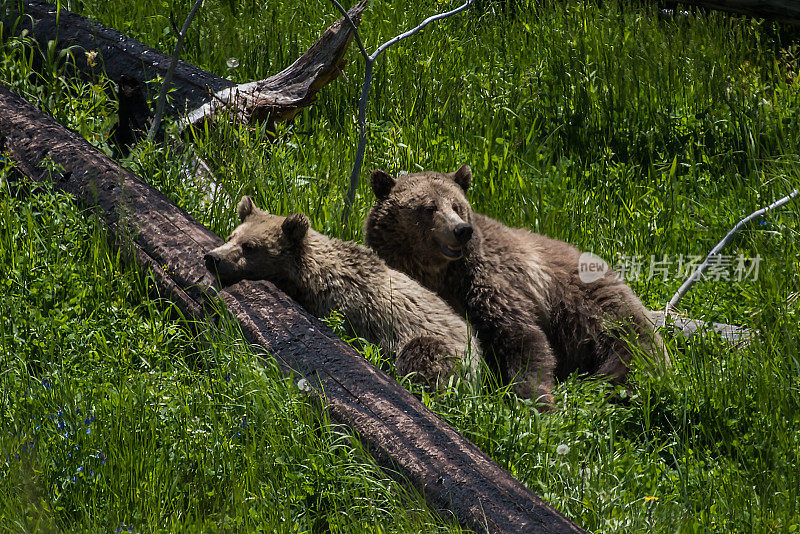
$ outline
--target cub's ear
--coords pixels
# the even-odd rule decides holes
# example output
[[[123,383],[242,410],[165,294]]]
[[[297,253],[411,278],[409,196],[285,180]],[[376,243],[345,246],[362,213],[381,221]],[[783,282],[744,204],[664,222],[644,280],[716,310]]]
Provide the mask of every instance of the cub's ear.
[[[462,189],[465,193],[468,191],[472,178],[472,172],[470,166],[464,163],[453,175],[453,179]]]
[[[389,195],[396,182],[388,173],[382,170],[374,170],[370,177],[371,186],[375,195],[378,200],[383,200]]]
[[[309,218],[304,214],[298,212],[287,217],[282,224],[281,227],[284,234],[292,243],[299,243],[306,235],[309,228]]]
[[[252,198],[249,196],[243,196],[240,201],[237,207],[237,211],[240,222],[244,222],[245,219],[253,212],[254,208],[254,204]]]

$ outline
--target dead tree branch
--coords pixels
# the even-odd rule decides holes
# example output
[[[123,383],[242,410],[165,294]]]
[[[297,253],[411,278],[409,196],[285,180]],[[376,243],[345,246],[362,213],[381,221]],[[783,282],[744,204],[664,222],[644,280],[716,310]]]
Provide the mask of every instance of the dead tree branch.
[[[770,211],[779,207],[787,203],[798,196],[798,191],[796,188],[787,196],[767,206],[752,213],[738,222],[725,236],[709,253],[705,259],[695,270],[689,278],[685,281],[674,295],[666,306],[664,314],[665,320],[675,310],[679,302],[686,294],[689,290],[701,277],[713,260],[718,257],[723,248],[728,245],[734,236],[747,224],[754,219],[763,215]]]
[[[278,122],[290,120],[304,107],[312,104],[321,88],[337,77],[344,65],[344,56],[353,37],[352,27],[348,21],[340,19],[328,28],[306,53],[284,70],[263,80],[246,83],[230,88],[230,80],[206,71],[182,60],[176,62],[171,87],[172,106],[167,106],[165,113],[176,114],[188,112],[181,125],[199,124],[207,120],[212,121],[221,114],[234,117],[243,122],[268,120]],[[22,14],[26,15],[16,27],[18,34],[26,29],[42,49],[46,51],[49,40],[56,41],[56,51],[74,46],[87,52],[93,51],[98,53],[92,60],[97,66],[88,63],[85,54],[75,54],[76,68],[92,77],[101,68],[111,80],[118,82],[123,74],[140,82],[160,77],[165,78],[172,63],[172,57],[152,48],[115,30],[41,0],[22,0]],[[359,23],[366,4],[364,0],[350,9],[348,15],[355,24]],[[20,13],[12,11],[6,19],[10,29]],[[144,98],[151,99],[155,96],[143,82]]]
[[[394,37],[381,45],[370,56],[362,43],[357,27],[351,18],[337,0],[331,0],[351,26],[365,62],[364,80],[358,106],[359,142],[353,169],[350,177],[348,190],[346,194],[342,217],[342,224],[347,223],[355,198],[355,193],[358,185],[365,152],[367,138],[366,113],[373,75],[373,69],[376,59],[383,51],[400,41],[417,33],[430,23],[461,12],[470,6],[475,0],[468,0],[461,6],[448,12],[431,16],[414,28]]]
[[[171,90],[172,105],[167,105],[167,98],[158,97],[159,109],[164,105],[164,113],[175,115],[184,110],[193,110],[181,121],[182,127],[223,116],[232,115],[242,121],[268,120],[274,123],[289,120],[303,107],[313,104],[318,92],[342,71],[346,51],[353,36],[352,25],[360,22],[366,1],[353,6],[348,13],[349,22],[341,19],[328,28],[304,55],[283,71],[263,80],[247,83],[231,88],[230,81],[149,47],[113,29],[41,0],[22,0],[22,12],[25,16],[15,23],[20,14],[11,10],[6,18],[6,28],[15,28],[18,34],[25,30],[46,50],[49,41],[55,42],[56,50],[72,47],[88,52],[96,52],[90,62],[83,53],[73,54],[77,70],[90,80],[102,71],[117,84],[119,120],[114,135],[116,142],[122,147],[134,144],[147,129],[152,116],[146,101],[154,96],[145,81],[159,77],[165,78],[160,91]],[[203,186],[207,198],[227,197],[226,193],[214,176],[211,168],[189,148],[179,147],[186,177]],[[185,36],[190,21],[189,17],[180,33]],[[168,71],[173,73],[170,84]]]

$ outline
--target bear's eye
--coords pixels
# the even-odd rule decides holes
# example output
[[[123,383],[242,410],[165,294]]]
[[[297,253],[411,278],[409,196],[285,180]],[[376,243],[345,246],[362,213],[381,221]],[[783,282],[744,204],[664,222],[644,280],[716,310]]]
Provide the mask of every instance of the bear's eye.
[[[242,250],[246,253],[249,253],[255,250],[255,244],[250,242],[243,242],[241,246],[242,246]]]
[[[431,214],[435,213],[437,210],[437,206],[434,204],[430,204],[432,205],[426,205],[424,209],[426,213]]]

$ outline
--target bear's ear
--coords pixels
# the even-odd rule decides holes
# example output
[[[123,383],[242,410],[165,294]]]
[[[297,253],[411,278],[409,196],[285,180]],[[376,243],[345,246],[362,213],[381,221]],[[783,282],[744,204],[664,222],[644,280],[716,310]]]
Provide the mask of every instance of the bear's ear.
[[[298,212],[287,217],[282,224],[281,227],[284,234],[292,243],[299,243],[306,235],[309,228],[309,218],[304,214]]]
[[[453,175],[453,179],[461,188],[465,193],[468,191],[472,178],[472,174],[470,166],[464,163]]]
[[[396,182],[394,178],[386,172],[382,170],[377,169],[372,172],[370,179],[372,188],[375,195],[378,200],[383,200],[389,195]]]
[[[254,206],[253,199],[249,196],[243,196],[240,201],[237,207],[237,211],[240,222],[244,222],[245,219],[253,212]]]

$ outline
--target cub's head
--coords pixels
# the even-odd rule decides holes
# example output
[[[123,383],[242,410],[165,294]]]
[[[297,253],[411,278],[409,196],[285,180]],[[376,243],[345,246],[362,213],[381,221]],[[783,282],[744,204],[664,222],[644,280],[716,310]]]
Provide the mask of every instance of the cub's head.
[[[371,184],[376,200],[365,222],[365,243],[372,248],[390,265],[414,275],[418,268],[436,268],[462,258],[465,252],[464,246],[472,239],[473,229],[471,222],[472,211],[466,196],[472,177],[471,169],[467,164],[452,173],[424,172],[402,175],[396,178],[381,170],[374,171],[371,176]]]
[[[207,253],[204,258],[208,269],[213,273],[218,275],[225,285],[244,279],[266,279],[276,282],[291,277],[299,269],[299,259],[303,249],[309,227],[309,219],[303,214],[298,213],[285,217],[270,214],[256,207],[249,196],[243,196],[238,206],[237,211],[241,223],[232,233],[225,244]]]

